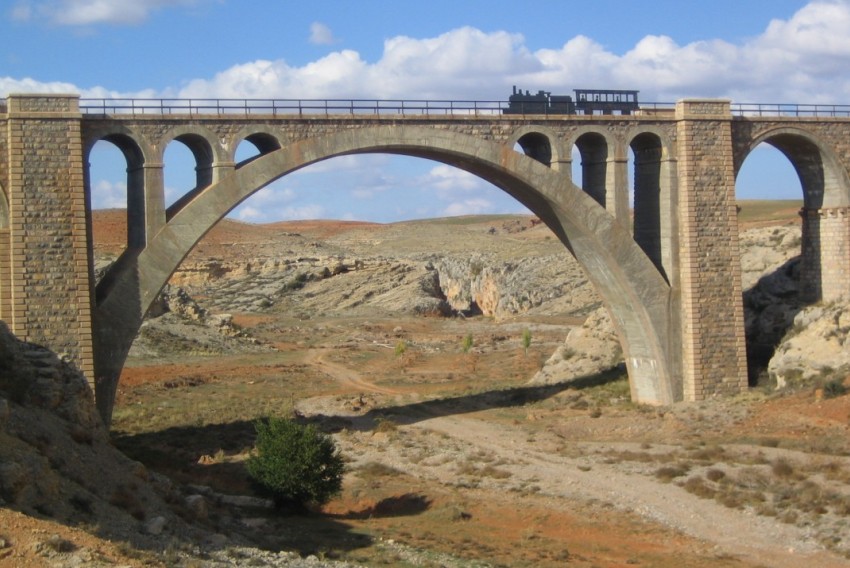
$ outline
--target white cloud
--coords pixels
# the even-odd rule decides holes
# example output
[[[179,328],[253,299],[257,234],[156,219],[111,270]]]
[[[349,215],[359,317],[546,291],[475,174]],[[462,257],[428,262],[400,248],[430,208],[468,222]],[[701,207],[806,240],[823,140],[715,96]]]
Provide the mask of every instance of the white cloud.
[[[320,219],[326,217],[326,209],[324,205],[320,204],[308,204],[300,206],[295,206],[287,207],[281,210],[276,218],[283,220],[310,219]]]
[[[417,185],[435,193],[437,197],[443,200],[452,200],[457,198],[458,193],[474,193],[492,187],[480,178],[456,167],[443,164],[439,164],[430,169],[428,173],[417,180]]]
[[[320,22],[313,22],[310,27],[310,35],[309,39],[310,43],[317,45],[331,45],[338,42],[331,29],[326,25]]]
[[[94,208],[99,209],[122,208],[126,208],[127,204],[127,188],[125,182],[113,182],[105,180],[100,180],[92,184],[91,193],[91,197]]]
[[[13,7],[12,15],[17,21],[46,20],[52,24],[66,26],[83,26],[99,24],[116,24],[123,25],[143,23],[153,11],[166,7],[193,5],[198,0],[25,0],[19,2]]]
[[[29,21],[32,17],[32,8],[30,4],[25,2],[20,2],[12,8],[10,15],[13,21],[23,21],[21,22]]]
[[[178,95],[184,97],[250,97],[255,96],[308,99],[313,98],[354,98],[377,99],[400,98],[468,98],[484,84],[492,84],[497,76],[494,92],[503,98],[510,80],[506,74],[540,66],[522,44],[522,36],[505,32],[485,33],[472,28],[460,28],[434,38],[416,39],[401,36],[385,41],[383,57],[373,65],[364,61],[356,51],[348,50],[337,51],[301,67],[294,67],[282,60],[259,60],[234,66],[219,73],[210,79],[197,79],[188,83]]]
[[[29,78],[17,79],[10,77],[0,77],[0,92],[4,95],[11,93],[24,93],[33,92],[50,94],[65,93],[77,93],[81,91],[74,85],[70,83],[60,82],[42,82]]]
[[[183,85],[158,92],[118,93],[103,87],[80,87],[62,82],[41,82],[31,79],[0,78],[0,92],[80,92],[87,97],[156,97],[321,99],[325,98],[505,100],[511,86],[563,92],[575,87],[638,88],[644,101],[671,101],[688,96],[727,97],[739,102],[779,102],[846,103],[850,93],[850,2],[843,0],[815,0],[786,20],[772,20],[762,34],[737,44],[713,39],[680,45],[668,36],[646,35],[624,54],[613,53],[589,37],[576,36],[560,47],[529,51],[522,35],[499,31],[489,33],[467,26],[429,38],[395,37],[385,40],[381,57],[376,62],[366,62],[356,50],[339,50],[300,66],[289,65],[284,59],[248,61],[226,69],[208,78],[192,78]],[[20,19],[41,17],[70,24],[103,22],[128,23],[146,18],[154,10],[208,0],[19,0],[12,13]],[[312,25],[313,40],[325,42],[334,36],[320,21]]]
[[[318,204],[311,204],[284,206],[271,208],[267,205],[262,207],[254,206],[250,201],[234,209],[230,216],[231,216],[243,221],[254,222],[266,222],[282,220],[317,219],[323,218],[327,216],[327,211],[324,205]]]
[[[736,45],[722,40],[706,40],[680,45],[668,36],[647,35],[623,54],[615,54],[587,36],[576,36],[560,47],[528,51],[523,36],[502,31],[487,33],[471,27],[459,28],[431,38],[394,37],[386,40],[380,60],[368,63],[354,50],[340,50],[302,66],[292,66],[281,60],[257,60],[232,67],[211,78],[191,81],[178,95],[198,97],[375,98],[505,100],[511,85],[561,92],[576,87],[638,88],[642,100],[671,102],[687,96],[727,97],[740,102],[766,101],[846,102],[850,93],[850,2],[822,0],[810,3],[787,20],[773,20],[760,35]]]
[[[242,221],[260,221],[264,220],[264,211],[248,205],[242,205],[244,206],[237,207],[231,215]]]
[[[21,79],[8,77],[0,77],[0,96],[4,97],[9,94],[18,93],[63,94],[78,94],[83,98],[101,99],[106,98],[156,98],[162,95],[151,89],[133,92],[121,92],[109,90],[103,87],[82,88],[72,83],[57,81],[46,82],[27,77]]]
[[[486,199],[482,198],[473,198],[452,203],[443,210],[443,215],[448,216],[474,215],[490,213],[494,212],[494,207],[493,203]]]

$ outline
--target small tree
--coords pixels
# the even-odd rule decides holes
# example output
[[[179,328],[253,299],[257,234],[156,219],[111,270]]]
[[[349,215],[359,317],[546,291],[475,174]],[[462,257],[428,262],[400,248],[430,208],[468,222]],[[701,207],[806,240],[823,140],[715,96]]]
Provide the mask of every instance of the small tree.
[[[473,346],[474,342],[473,341],[473,337],[471,333],[469,333],[462,339],[462,349],[463,353],[469,353],[469,352]]]
[[[401,339],[397,341],[394,350],[395,354],[399,359],[401,368],[404,369],[406,363],[405,356],[408,347],[406,341]]]
[[[478,358],[476,353],[472,352],[472,348],[474,344],[472,333],[468,333],[463,339],[461,344],[462,350],[467,356],[471,372],[476,372],[477,360]]]
[[[521,339],[525,354],[527,357],[529,347],[531,343],[532,337],[530,330],[527,328],[523,330]]]
[[[291,420],[271,417],[254,422],[257,435],[254,452],[249,458],[246,465],[249,474],[263,492],[271,496],[279,508],[290,506],[301,508],[308,504],[324,504],[341,491],[344,462],[332,438],[320,432],[312,425],[302,425]]]

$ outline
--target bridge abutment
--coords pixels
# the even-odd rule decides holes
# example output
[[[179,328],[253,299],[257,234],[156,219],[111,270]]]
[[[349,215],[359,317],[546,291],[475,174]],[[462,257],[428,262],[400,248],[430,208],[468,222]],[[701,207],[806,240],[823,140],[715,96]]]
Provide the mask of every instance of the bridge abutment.
[[[3,276],[0,286],[0,310],[11,330],[23,340],[48,347],[62,357],[74,362],[91,381],[94,374],[91,314],[92,305],[88,205],[85,192],[79,97],[75,95],[12,95],[7,98],[6,135],[8,150],[6,159],[8,210],[8,228],[0,229],[0,270]]]

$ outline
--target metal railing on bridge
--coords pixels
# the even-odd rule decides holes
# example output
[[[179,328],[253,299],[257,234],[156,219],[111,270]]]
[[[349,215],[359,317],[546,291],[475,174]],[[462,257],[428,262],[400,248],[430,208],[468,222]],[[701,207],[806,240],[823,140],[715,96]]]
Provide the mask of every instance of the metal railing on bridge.
[[[507,101],[479,100],[424,100],[362,99],[140,99],[133,98],[121,99],[102,99],[82,98],[80,102],[81,111],[89,116],[130,115],[175,115],[236,116],[263,115],[267,116],[342,115],[357,115],[498,116],[504,114],[511,104]],[[528,105],[528,113],[522,112],[522,105],[512,107],[512,115],[564,115],[545,108],[541,111],[538,105]],[[674,110],[675,103],[642,103],[641,108],[648,111]]]
[[[734,116],[751,117],[836,117],[850,117],[850,105],[820,104],[793,104],[771,103],[731,103],[731,111]]]
[[[119,99],[80,99],[81,112],[88,115],[109,115],[120,114],[143,115],[149,114],[166,115],[175,114],[192,116],[197,115],[299,115],[412,115],[500,115],[508,103],[504,101],[428,100],[329,99]]]
[[[502,115],[509,105],[508,101],[442,100],[327,99],[162,99],[148,98],[104,99],[82,98],[80,102],[81,112],[89,116],[130,115],[207,115],[230,116],[269,115],[273,116],[336,115],[374,115],[495,116]],[[732,116],[749,117],[850,117],[850,105],[818,104],[731,103]],[[676,103],[640,103],[640,110],[635,114],[651,114],[673,111]],[[527,114],[541,115],[538,107],[528,107],[536,110]]]

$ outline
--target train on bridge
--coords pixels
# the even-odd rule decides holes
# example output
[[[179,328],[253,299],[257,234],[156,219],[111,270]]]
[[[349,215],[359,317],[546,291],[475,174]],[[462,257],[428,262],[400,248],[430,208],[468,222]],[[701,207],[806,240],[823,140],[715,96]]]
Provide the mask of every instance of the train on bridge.
[[[619,114],[627,115],[638,110],[638,91],[630,90],[574,89],[575,97],[568,95],[553,95],[549,92],[540,90],[536,94],[532,94],[528,91],[523,92],[514,86],[513,93],[509,98],[508,108],[503,109],[503,114],[541,114],[574,115],[583,114],[587,115],[600,114],[606,115]]]

